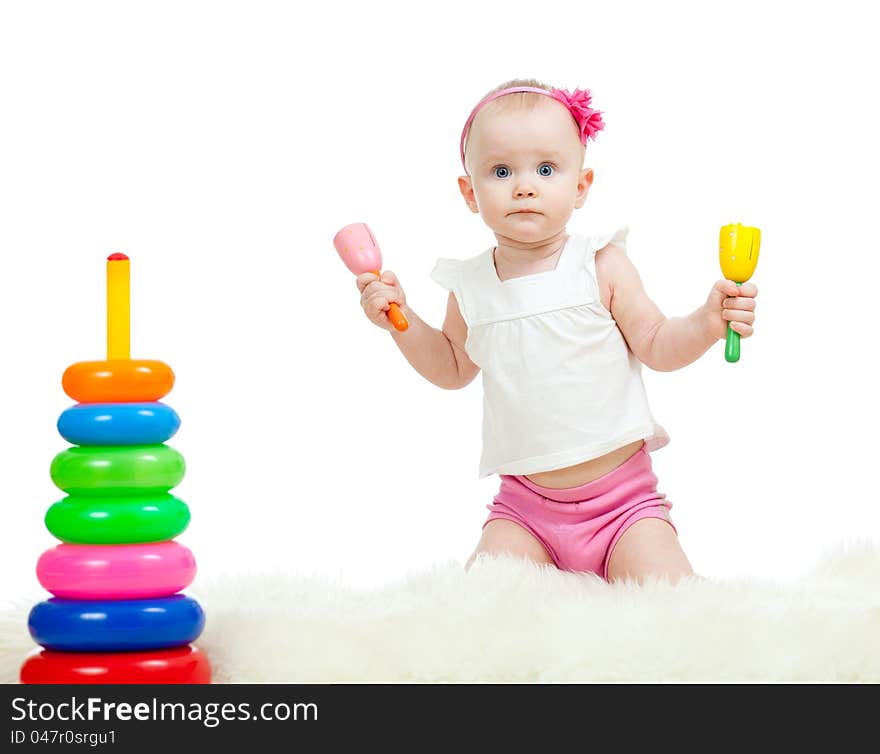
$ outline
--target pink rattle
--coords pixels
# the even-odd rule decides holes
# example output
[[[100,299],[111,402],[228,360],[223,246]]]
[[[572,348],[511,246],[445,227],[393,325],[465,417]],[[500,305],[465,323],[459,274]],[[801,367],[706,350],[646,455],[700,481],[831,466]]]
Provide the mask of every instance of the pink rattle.
[[[344,227],[335,235],[333,243],[340,257],[349,270],[356,275],[369,271],[379,276],[382,265],[381,251],[371,231],[365,223],[354,223]],[[408,327],[408,322],[397,304],[392,302],[387,313],[389,319],[397,331],[405,331]]]

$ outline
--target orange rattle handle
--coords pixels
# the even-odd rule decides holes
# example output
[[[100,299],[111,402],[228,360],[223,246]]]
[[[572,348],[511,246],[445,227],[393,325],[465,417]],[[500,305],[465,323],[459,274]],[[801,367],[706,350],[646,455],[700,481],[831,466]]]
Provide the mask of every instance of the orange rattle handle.
[[[402,332],[408,329],[408,321],[396,303],[392,302],[387,313],[389,319],[396,330]],[[380,271],[373,270],[372,273],[380,277]]]
[[[399,307],[396,303],[391,303],[388,313],[389,318],[396,330],[402,332],[408,329],[408,322],[405,316],[401,311]]]

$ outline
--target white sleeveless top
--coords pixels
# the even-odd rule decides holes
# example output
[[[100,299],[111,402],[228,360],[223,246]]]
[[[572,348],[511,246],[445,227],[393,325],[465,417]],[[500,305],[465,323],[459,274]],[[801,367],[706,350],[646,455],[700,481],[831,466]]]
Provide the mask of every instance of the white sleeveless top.
[[[555,269],[501,281],[494,266],[494,247],[468,260],[438,259],[430,278],[454,293],[469,332],[464,347],[470,359],[481,368],[484,391],[483,444],[478,477],[494,474],[533,474],[567,467],[605,454],[641,438],[651,452],[669,443],[669,436],[651,415],[641,374],[641,364],[628,347],[610,312],[601,304],[595,269],[595,252],[609,243],[625,246],[628,229],[624,227],[606,236],[569,236],[562,250]]]

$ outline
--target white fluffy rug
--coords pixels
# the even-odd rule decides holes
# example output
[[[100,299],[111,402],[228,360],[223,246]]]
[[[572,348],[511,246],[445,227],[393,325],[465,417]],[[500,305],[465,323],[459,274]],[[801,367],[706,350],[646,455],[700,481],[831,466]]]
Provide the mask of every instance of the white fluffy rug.
[[[216,682],[340,683],[345,682],[516,682],[880,682],[880,543],[843,545],[825,557],[798,582],[691,580],[672,586],[666,583],[609,585],[587,575],[565,573],[506,557],[480,560],[468,573],[455,561],[376,589],[357,589],[292,574],[243,574],[199,581],[199,589],[193,592],[207,611],[207,628],[197,643],[211,658]],[[35,648],[25,628],[31,603],[0,604],[0,681],[15,684],[22,659]]]

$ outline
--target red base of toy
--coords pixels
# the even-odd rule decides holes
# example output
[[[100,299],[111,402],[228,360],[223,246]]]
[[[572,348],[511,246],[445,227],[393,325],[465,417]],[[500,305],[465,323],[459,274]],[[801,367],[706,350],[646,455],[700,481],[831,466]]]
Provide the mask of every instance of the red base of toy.
[[[209,684],[211,679],[211,669],[207,656],[194,645],[168,649],[134,652],[86,652],[80,653],[43,650],[27,658],[20,671],[20,681],[25,684]]]

